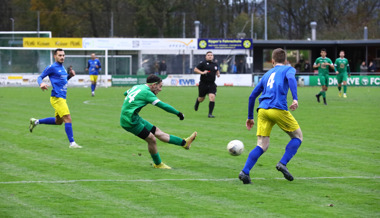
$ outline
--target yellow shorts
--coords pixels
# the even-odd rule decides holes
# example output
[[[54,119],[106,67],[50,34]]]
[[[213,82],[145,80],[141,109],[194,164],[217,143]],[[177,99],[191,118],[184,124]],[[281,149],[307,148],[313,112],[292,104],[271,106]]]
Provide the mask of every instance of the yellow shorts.
[[[286,132],[292,132],[300,128],[298,123],[289,111],[282,110],[278,109],[262,109],[260,108],[258,112],[257,134],[257,136],[270,136],[271,131],[273,126],[276,124],[283,130]]]
[[[60,116],[58,117],[62,117],[61,118],[66,115],[69,115],[70,113],[68,106],[66,102],[66,99],[54,97],[53,96],[50,98],[50,102],[53,107],[55,110],[55,117]]]
[[[90,81],[93,82],[97,82],[98,76],[99,75],[90,75]]]

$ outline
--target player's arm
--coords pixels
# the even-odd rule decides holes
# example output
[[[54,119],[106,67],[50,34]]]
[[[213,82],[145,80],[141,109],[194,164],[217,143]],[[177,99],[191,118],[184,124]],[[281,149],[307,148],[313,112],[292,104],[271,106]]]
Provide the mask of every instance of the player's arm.
[[[161,101],[158,99],[152,103],[153,105],[157,106],[162,109],[166,111],[167,112],[177,115],[180,119],[181,120],[182,120],[184,119],[184,115],[180,112],[170,105]]]
[[[45,69],[37,79],[37,82],[40,88],[44,91],[44,90],[48,90],[48,84],[44,83],[43,80],[44,78],[50,74],[50,72],[51,66],[49,66],[46,68]]]
[[[101,68],[101,64],[99,60],[97,60],[97,63],[96,68],[99,69]]]
[[[69,73],[67,79],[68,81],[70,79],[76,75],[74,70],[72,69]]]
[[[220,77],[220,72],[219,69],[216,73],[217,77]]]
[[[330,59],[329,59],[328,63],[329,63],[330,68],[335,71],[336,67],[335,69],[334,65]]]
[[[338,59],[337,58],[334,64],[336,74],[339,74],[339,70],[338,72],[337,68],[338,70],[337,65]]]
[[[254,89],[251,94],[249,98],[248,107],[248,117],[246,122],[246,126],[249,131],[253,126],[254,124],[254,107],[256,99],[261,93],[263,90],[262,80],[260,80],[260,81],[256,87]]]
[[[291,91],[293,99],[293,101],[289,108],[294,111],[295,110],[298,108],[298,103],[297,86],[297,82],[295,78],[295,70],[290,70],[290,72],[286,73],[286,77],[288,81],[289,87]]]
[[[207,74],[209,72],[205,70],[203,71],[202,71],[196,67],[195,67],[194,71],[195,73],[203,75],[203,74]]]
[[[86,69],[84,70],[89,71],[90,66],[90,62],[88,60],[88,64]]]
[[[319,59],[316,59],[316,60],[313,65],[313,68],[316,69],[319,67],[320,67]]]
[[[349,64],[347,60],[347,65],[346,66],[349,78],[351,75]]]

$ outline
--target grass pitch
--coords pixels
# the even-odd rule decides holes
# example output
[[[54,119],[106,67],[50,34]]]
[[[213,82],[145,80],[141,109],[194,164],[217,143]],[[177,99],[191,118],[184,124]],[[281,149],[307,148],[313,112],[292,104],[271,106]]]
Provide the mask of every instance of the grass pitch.
[[[259,160],[251,172],[253,185],[244,185],[237,178],[249,153],[256,145],[256,128],[248,132],[245,127],[248,97],[252,91],[252,87],[219,87],[214,113],[215,119],[207,118],[208,100],[200,104],[198,113],[192,109],[197,93],[197,87],[164,87],[158,97],[163,101],[170,104],[185,114],[185,121],[180,121],[176,116],[151,105],[146,106],[140,113],[142,117],[168,133],[185,138],[194,131],[198,131],[198,137],[189,151],[177,146],[158,142],[158,147],[162,160],[174,169],[169,171],[151,168],[151,159],[144,141],[123,130],[119,124],[120,109],[124,99],[123,94],[127,88],[101,88],[96,91],[96,97],[90,97],[90,88],[68,88],[68,103],[73,120],[74,138],[84,149],[68,149],[69,144],[63,126],[38,125],[32,134],[28,129],[29,117],[42,118],[55,116],[49,101],[50,92],[43,92],[37,88],[0,88],[0,217],[209,217],[380,217],[380,137],[379,130],[380,88],[348,87],[348,99],[339,98],[336,87],[331,87],[327,93],[328,106],[316,102],[315,95],[320,87],[305,87],[298,90],[300,107],[293,114],[303,130],[304,140],[297,154],[287,166],[295,178],[293,182],[287,181],[274,167],[281,158],[289,138],[276,125],[273,129],[270,148]],[[245,150],[241,156],[230,156],[226,150],[227,142],[237,138],[245,143]]]

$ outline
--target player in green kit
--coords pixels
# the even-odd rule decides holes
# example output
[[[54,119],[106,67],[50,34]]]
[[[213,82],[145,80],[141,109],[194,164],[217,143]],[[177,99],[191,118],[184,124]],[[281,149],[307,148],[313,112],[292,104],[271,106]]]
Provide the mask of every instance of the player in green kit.
[[[163,163],[157,150],[156,138],[164,142],[181,146],[186,149],[190,149],[191,144],[195,139],[197,132],[194,132],[192,135],[185,139],[172,135],[170,135],[162,131],[158,128],[142,118],[138,114],[142,108],[149,104],[160,107],[162,109],[178,116],[180,120],[184,120],[184,115],[173,107],[159,100],[156,96],[162,89],[162,79],[154,74],[147,77],[147,83],[142,85],[136,85],[124,93],[125,99],[121,111],[120,124],[125,130],[139,137],[148,143],[148,150],[154,162],[153,168],[170,169],[172,168]]]
[[[334,64],[337,76],[338,83],[339,97],[342,97],[341,87],[343,82],[343,97],[346,98],[347,98],[346,91],[347,93],[347,78],[351,75],[350,71],[349,64],[348,60],[345,58],[344,59],[345,53],[342,49],[339,54],[340,58],[336,59],[335,63]]]
[[[326,91],[328,90],[329,76],[329,68],[330,66],[333,70],[334,68],[334,66],[330,58],[326,57],[327,53],[325,48],[321,49],[321,57],[317,58],[315,62],[314,63],[313,68],[318,68],[318,74],[319,78],[322,88],[320,92],[316,95],[318,103],[319,101],[320,103],[320,98],[321,94],[323,96],[324,104],[327,105],[326,98]]]

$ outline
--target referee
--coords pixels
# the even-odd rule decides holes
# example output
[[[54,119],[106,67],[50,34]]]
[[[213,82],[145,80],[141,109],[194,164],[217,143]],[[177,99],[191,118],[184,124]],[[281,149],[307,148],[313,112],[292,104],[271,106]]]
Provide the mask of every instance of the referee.
[[[195,111],[197,111],[199,106],[199,103],[204,101],[206,94],[208,94],[209,98],[209,112],[208,117],[210,118],[214,118],[216,117],[212,115],[215,104],[215,97],[217,89],[217,85],[215,83],[216,76],[220,77],[220,73],[217,64],[213,62],[214,57],[212,52],[208,51],[205,58],[206,60],[199,63],[194,70],[195,73],[200,74],[201,74],[199,86],[198,87],[199,93],[194,107]]]

